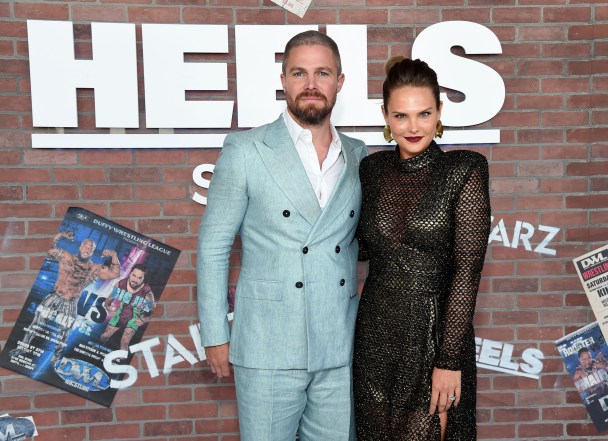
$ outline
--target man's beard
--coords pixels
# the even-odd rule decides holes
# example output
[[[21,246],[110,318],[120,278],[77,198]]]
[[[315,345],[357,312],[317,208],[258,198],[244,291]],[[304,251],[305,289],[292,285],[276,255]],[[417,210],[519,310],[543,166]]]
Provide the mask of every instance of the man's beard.
[[[132,282],[129,281],[129,284],[132,289],[137,291],[138,290],[143,286],[144,282],[139,283],[139,284],[135,282],[136,283]]]
[[[76,256],[79,261],[83,263],[87,263],[89,262],[91,257],[90,256],[86,258],[85,258],[81,255],[80,251],[79,251]]]
[[[303,92],[300,94],[293,100],[287,97],[287,106],[291,113],[300,121],[308,125],[317,126],[324,122],[326,118],[330,115],[336,101],[336,95],[330,105],[326,96],[319,92],[315,91],[310,92]],[[302,105],[300,101],[306,97],[316,97],[321,99],[323,103],[323,107],[317,107],[313,104],[307,105]]]

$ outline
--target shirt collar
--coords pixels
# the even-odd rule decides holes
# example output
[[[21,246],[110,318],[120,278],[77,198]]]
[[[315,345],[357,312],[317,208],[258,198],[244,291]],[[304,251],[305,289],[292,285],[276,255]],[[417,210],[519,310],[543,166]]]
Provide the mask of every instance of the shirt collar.
[[[302,133],[306,131],[310,136],[310,130],[302,128],[294,119],[291,115],[286,108],[283,113],[283,117],[289,134],[292,140],[294,145],[296,145]],[[334,126],[330,123],[330,128],[332,135],[332,145],[335,145],[341,152],[341,140],[337,131]]]

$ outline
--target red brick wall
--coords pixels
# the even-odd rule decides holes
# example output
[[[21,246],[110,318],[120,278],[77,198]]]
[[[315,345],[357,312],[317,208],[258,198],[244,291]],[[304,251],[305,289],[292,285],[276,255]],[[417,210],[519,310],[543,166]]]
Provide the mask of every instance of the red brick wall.
[[[502,143],[474,147],[490,159],[494,226],[502,218],[510,239],[517,221],[560,228],[548,247],[556,250],[555,256],[507,247],[495,240],[489,248],[476,314],[477,337],[514,345],[515,362],[527,348],[539,348],[545,356],[539,380],[479,369],[479,439],[589,440],[606,438],[596,433],[552,342],[594,319],[570,259],[606,243],[608,231],[608,5],[596,0],[403,0],[316,0],[302,20],[266,0],[127,0],[28,2],[0,0],[0,254],[0,345],[5,343],[64,214],[68,206],[81,206],[184,251],[144,338],[159,337],[162,343],[154,354],[161,374],[151,379],[142,356],[133,360],[140,373],[135,385],[119,393],[110,409],[0,368],[0,413],[34,417],[42,440],[82,440],[137,439],[229,441],[239,439],[234,390],[231,381],[218,382],[202,361],[191,367],[184,361],[169,376],[162,373],[167,337],[171,332],[194,353],[187,326],[197,322],[195,276],[196,234],[203,207],[190,200],[197,188],[192,181],[192,170],[199,164],[215,161],[217,150],[33,150],[26,19],[70,20],[76,23],[77,54],[84,55],[89,49],[87,26],[91,21],[216,24],[368,24],[369,92],[377,97],[381,87],[383,62],[393,54],[409,55],[415,36],[428,25],[447,20],[467,20],[485,25],[499,37],[504,54],[482,58],[505,80],[507,95],[503,110],[484,126],[501,129]],[[94,127],[91,92],[79,93],[79,128]],[[234,31],[230,29],[229,97],[236,98],[234,71]],[[233,283],[238,271],[239,247],[233,252]],[[547,233],[536,232],[531,241],[535,247]]]

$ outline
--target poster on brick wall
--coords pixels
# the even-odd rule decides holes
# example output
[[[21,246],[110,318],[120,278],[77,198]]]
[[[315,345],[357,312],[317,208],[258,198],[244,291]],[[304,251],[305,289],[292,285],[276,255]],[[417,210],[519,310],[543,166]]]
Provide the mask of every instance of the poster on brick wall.
[[[70,207],[67,212],[50,248],[5,346],[0,354],[0,366],[73,393],[105,406],[110,406],[117,390],[109,386],[112,380],[122,378],[108,372],[103,366],[104,356],[118,350],[123,357],[114,357],[113,364],[130,364],[133,354],[127,349],[140,341],[179,256],[180,251],[78,207]]]
[[[608,430],[608,347],[598,323],[594,322],[576,331],[565,336],[556,342],[557,348],[581,398],[596,428],[600,432]]]
[[[270,0],[274,3],[295,14],[301,18],[303,18],[306,12],[310,5],[311,0]]]
[[[596,319],[604,335],[608,335],[608,245],[605,245],[573,260],[576,270],[593,311]]]

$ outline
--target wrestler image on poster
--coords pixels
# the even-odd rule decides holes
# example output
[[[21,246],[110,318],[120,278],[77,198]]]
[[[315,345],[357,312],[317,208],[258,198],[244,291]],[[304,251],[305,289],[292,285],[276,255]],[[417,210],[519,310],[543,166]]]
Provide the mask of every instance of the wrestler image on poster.
[[[584,401],[589,413],[599,430],[606,430],[606,426],[608,407],[608,365],[602,352],[597,352],[594,357],[589,348],[583,347],[578,352],[578,357],[579,363],[574,372],[573,379],[576,387],[581,396]]]
[[[96,248],[95,240],[89,238],[82,240],[75,255],[58,247],[57,243],[61,237],[70,241],[74,241],[74,233],[63,231],[55,236],[47,256],[58,264],[57,278],[50,292],[35,309],[33,321],[25,329],[25,334],[17,348],[12,350],[8,353],[14,357],[31,352],[36,346],[31,344],[35,337],[45,335],[40,332],[46,329],[52,329],[54,335],[51,341],[55,346],[51,360],[53,366],[61,357],[66,346],[69,333],[77,319],[78,313],[78,302],[84,289],[96,280],[111,280],[120,277],[120,263],[116,252],[112,249],[104,249],[101,254],[102,259],[111,261],[101,264],[92,262],[91,258]]]
[[[576,368],[573,377],[578,392],[587,396],[592,395],[603,396],[608,394],[608,363],[601,352],[596,353],[595,360],[588,348],[584,347],[578,351],[579,364]]]
[[[588,325],[569,334],[556,341],[557,348],[571,377],[584,405],[596,428],[600,432],[608,430],[608,364],[607,360],[608,346],[597,321]]]
[[[106,298],[104,305],[108,313],[108,317],[106,327],[100,337],[100,342],[105,345],[112,346],[107,343],[117,332],[122,331],[120,342],[120,349],[127,352],[131,341],[137,331],[151,320],[152,313],[156,305],[156,301],[151,287],[146,282],[147,268],[142,264],[135,264],[131,269],[129,275],[116,283],[111,295]],[[123,363],[124,359],[118,359],[117,363]]]

